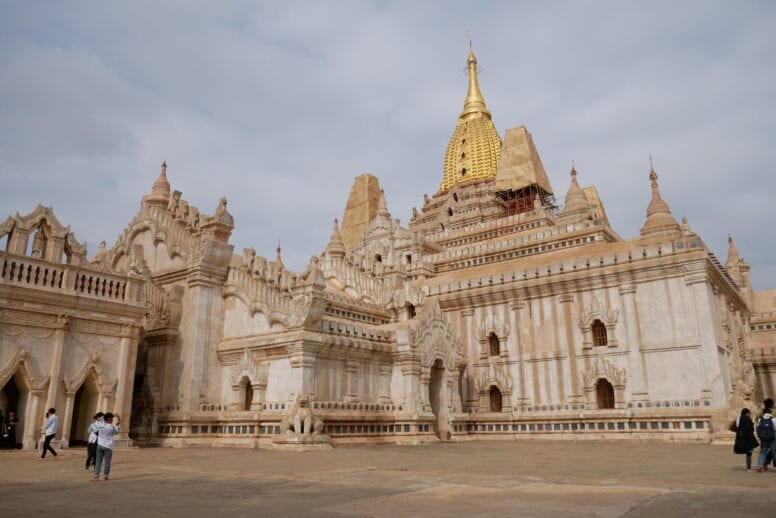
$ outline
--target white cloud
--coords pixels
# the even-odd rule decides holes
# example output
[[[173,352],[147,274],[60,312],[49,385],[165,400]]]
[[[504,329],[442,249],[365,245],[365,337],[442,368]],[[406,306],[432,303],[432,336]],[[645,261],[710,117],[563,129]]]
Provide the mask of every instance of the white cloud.
[[[648,154],[654,154],[664,196],[678,218],[684,214],[724,261],[727,234],[732,232],[742,254],[753,264],[753,281],[758,288],[776,287],[776,261],[768,224],[776,219],[774,174],[776,123],[776,40],[772,35],[776,10],[771,3],[654,2],[647,4],[600,2],[535,3],[405,2],[299,2],[281,3],[135,2],[123,5],[88,2],[72,4],[33,2],[5,6],[0,26],[0,213],[30,210],[38,201],[48,204],[92,246],[103,239],[111,242],[133,216],[140,199],[156,178],[160,161],[167,158],[172,186],[203,211],[212,211],[221,195],[227,195],[238,226],[232,238],[238,251],[249,246],[270,257],[280,237],[287,265],[300,269],[327,244],[332,216],[341,213],[354,176],[369,170],[380,177],[393,215],[406,221],[412,207],[438,188],[444,150],[465,96],[465,29],[472,28],[476,51],[485,71],[480,82],[499,131],[525,123],[532,133],[560,199],[566,192],[570,160],[575,159],[583,182],[597,185],[615,228],[625,237],[638,233],[648,201]]]

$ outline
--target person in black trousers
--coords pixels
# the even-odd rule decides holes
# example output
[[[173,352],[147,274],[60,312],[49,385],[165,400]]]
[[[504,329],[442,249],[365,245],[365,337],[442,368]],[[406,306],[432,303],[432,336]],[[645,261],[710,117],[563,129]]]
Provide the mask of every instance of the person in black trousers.
[[[57,453],[50,444],[56,434],[58,426],[58,415],[57,417],[55,408],[50,408],[46,415],[46,420],[42,428],[45,434],[45,439],[40,460],[44,460],[48,451],[50,451],[56,458]]]
[[[87,456],[85,468],[88,472],[95,463],[96,455],[99,423],[102,421],[104,414],[100,412],[94,415],[92,424],[89,426],[88,433]]]
[[[736,434],[734,446],[734,454],[746,454],[746,467],[747,471],[751,471],[751,463],[753,450],[759,446],[759,442],[754,438],[754,424],[750,416],[750,410],[747,408],[743,408],[737,421]]]

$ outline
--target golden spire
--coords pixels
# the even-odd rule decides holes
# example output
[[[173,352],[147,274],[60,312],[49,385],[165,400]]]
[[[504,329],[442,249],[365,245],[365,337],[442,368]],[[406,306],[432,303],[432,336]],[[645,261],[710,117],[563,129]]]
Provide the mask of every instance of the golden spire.
[[[467,61],[469,81],[468,91],[463,110],[458,119],[456,127],[446,150],[443,168],[443,177],[440,187],[440,191],[448,189],[457,184],[462,185],[467,183],[495,177],[500,157],[501,147],[501,140],[491,119],[491,114],[480,91],[477,74],[477,59],[472,49],[470,40],[470,49]]]
[[[464,105],[464,109],[460,116],[461,119],[468,119],[479,113],[490,119],[491,115],[485,104],[485,100],[480,91],[478,83],[477,66],[477,59],[472,47],[470,38],[469,42],[470,50],[467,61],[469,84],[467,96]]]

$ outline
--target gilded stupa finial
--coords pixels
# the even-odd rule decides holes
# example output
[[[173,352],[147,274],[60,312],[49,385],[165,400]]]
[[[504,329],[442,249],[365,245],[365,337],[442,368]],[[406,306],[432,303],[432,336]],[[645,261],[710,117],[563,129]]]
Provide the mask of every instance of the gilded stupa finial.
[[[471,38],[471,31],[468,32],[470,50],[467,60],[467,64],[469,83],[468,93],[464,105],[464,109],[459,118],[466,119],[472,118],[476,114],[481,114],[490,119],[491,115],[485,104],[485,100],[480,91],[478,83],[477,63],[477,59],[473,49]]]

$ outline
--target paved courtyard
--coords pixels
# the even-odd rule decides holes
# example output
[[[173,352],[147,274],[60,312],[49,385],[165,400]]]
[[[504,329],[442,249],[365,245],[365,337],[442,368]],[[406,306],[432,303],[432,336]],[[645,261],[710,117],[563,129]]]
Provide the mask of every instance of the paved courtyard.
[[[369,446],[300,453],[281,451],[225,449],[136,449],[115,451],[111,481],[89,482],[90,475],[83,470],[84,449],[65,450],[58,460],[37,461],[35,452],[0,452],[0,499],[3,516],[84,516],[88,513],[103,513],[107,516],[247,516],[386,517],[409,515],[421,517],[480,516],[703,516],[773,516],[776,512],[776,473],[746,472],[743,457],[733,454],[731,445],[604,442],[478,442],[418,446]]]

